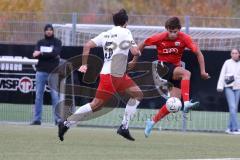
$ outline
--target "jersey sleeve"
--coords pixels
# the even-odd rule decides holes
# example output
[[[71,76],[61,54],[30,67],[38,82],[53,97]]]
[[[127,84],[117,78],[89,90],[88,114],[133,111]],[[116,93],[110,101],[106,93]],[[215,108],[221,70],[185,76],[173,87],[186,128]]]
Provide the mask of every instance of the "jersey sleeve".
[[[97,46],[102,47],[102,43],[104,38],[104,32],[100,34],[92,39],[90,40],[93,41]]]
[[[137,47],[137,45],[133,38],[133,37],[130,31],[128,30],[127,34],[127,38],[131,44],[132,47]]]
[[[198,45],[194,42],[190,36],[186,35],[184,38],[187,49],[188,47],[192,52],[196,53],[194,52],[197,52],[198,48]]]
[[[162,34],[160,33],[158,34],[156,34],[151,36],[144,41],[144,43],[146,46],[157,45],[163,38]]]

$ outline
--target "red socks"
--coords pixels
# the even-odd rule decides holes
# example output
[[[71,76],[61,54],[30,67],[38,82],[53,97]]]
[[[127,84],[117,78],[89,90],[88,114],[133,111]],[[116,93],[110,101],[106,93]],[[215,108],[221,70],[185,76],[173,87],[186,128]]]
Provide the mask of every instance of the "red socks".
[[[163,105],[163,106],[153,118],[152,120],[156,123],[162,119],[163,118],[170,113],[167,108],[166,105],[167,104]]]
[[[190,80],[181,80],[181,90],[182,98],[184,102],[187,101],[189,101],[189,96],[190,84]],[[163,118],[170,113],[167,108],[166,105],[167,104],[163,105],[163,106],[153,118],[152,120],[156,123],[162,119]]]
[[[190,80],[181,80],[181,90],[182,98],[184,102],[187,101],[189,101],[189,96],[190,84]]]

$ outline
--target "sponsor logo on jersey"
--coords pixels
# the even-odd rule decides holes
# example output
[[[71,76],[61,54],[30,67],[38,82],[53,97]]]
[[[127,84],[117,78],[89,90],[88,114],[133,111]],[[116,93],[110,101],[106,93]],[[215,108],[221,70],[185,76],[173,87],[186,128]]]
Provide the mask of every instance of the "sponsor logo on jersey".
[[[174,53],[178,53],[178,49],[176,48],[165,48],[167,49],[163,49],[163,53],[170,54]]]

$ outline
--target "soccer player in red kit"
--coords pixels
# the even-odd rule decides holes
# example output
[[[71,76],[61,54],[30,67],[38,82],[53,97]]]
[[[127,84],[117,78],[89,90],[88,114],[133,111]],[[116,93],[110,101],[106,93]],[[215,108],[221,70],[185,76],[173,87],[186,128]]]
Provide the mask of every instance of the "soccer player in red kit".
[[[180,31],[181,27],[180,21],[178,17],[172,17],[167,20],[165,24],[166,31],[156,34],[148,38],[142,43],[138,46],[141,52],[145,46],[155,45],[157,49],[158,55],[158,61],[162,63],[167,66],[169,70],[167,74],[162,78],[167,80],[173,84],[174,86],[170,93],[170,97],[175,97],[182,98],[184,105],[184,111],[187,112],[191,108],[199,104],[199,102],[194,103],[190,101],[189,95],[190,85],[190,81],[191,73],[187,70],[181,66],[181,59],[185,48],[189,48],[197,57],[200,69],[201,77],[204,79],[208,79],[209,77],[208,73],[206,73],[205,68],[205,64],[203,55],[199,49],[196,43],[193,42],[190,36]],[[152,119],[147,121],[145,131],[145,136],[148,137],[154,125],[163,118],[170,113],[165,104]],[[137,61],[135,57],[133,61]]]

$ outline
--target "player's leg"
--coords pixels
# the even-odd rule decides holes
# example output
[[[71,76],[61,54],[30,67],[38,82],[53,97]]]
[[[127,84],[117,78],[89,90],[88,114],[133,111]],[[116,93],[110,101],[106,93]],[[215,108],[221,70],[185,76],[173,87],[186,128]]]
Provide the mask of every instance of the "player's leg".
[[[118,89],[120,92],[123,91],[131,97],[128,101],[126,105],[125,111],[123,117],[122,123],[117,132],[117,133],[121,135],[125,138],[133,141],[135,140],[131,135],[128,129],[130,120],[134,115],[136,111],[136,109],[143,97],[143,94],[140,88],[133,82],[131,78],[126,75],[126,76],[123,77],[122,82],[119,87]]]
[[[65,120],[64,125],[68,127],[68,128],[85,118],[85,117],[90,115],[90,114],[94,112],[103,106],[106,101],[107,103],[107,100],[101,99],[95,97],[91,102],[79,107],[72,115],[68,117],[66,121]]]
[[[148,137],[150,134],[155,124],[158,122],[170,113],[170,112],[166,106],[166,104],[164,104],[160,109],[154,116],[152,119],[153,120],[147,120],[146,125],[144,132],[146,137]],[[171,91],[170,92],[170,97],[174,97],[181,98],[181,90],[179,88],[173,87]]]
[[[173,72],[173,80],[181,80],[181,91],[182,97],[184,104],[184,112],[188,112],[192,107],[195,107],[199,105],[199,102],[191,102],[189,97],[190,93],[189,94],[190,90],[190,84],[191,72],[190,72],[182,67],[176,67]]]
[[[87,116],[88,116],[101,107],[102,107],[105,101],[101,99],[95,98],[92,101],[92,102],[86,104],[78,108],[73,114],[74,115],[69,116],[66,121],[62,122],[59,122],[58,128],[59,126],[58,135],[60,140],[63,141],[64,139],[64,135],[70,127],[76,124]]]
[[[179,89],[176,88],[176,86],[179,86],[179,81],[172,81],[172,80],[174,69],[177,67],[172,64],[168,63],[161,62],[157,64],[159,65],[157,66],[161,66],[157,68],[157,75],[158,73],[159,77],[164,79],[172,83],[174,87],[171,88],[170,95],[171,96],[180,97],[178,96],[182,94],[180,94]],[[167,108],[165,104],[164,104],[157,113],[156,113],[152,119],[148,119],[146,123],[146,126],[144,132],[146,137],[148,137],[150,135],[151,131],[155,124],[163,118],[170,113]],[[163,76],[162,77],[161,70],[163,68],[167,68],[168,72]],[[165,67],[160,67],[163,66]],[[153,76],[156,77],[158,76]]]
[[[40,125],[41,123],[42,112],[43,100],[44,91],[46,82],[47,82],[47,73],[43,72],[37,72],[36,75],[36,92],[35,101],[34,116],[33,120],[31,124],[32,125]]]
[[[89,114],[90,114],[98,109],[104,105],[112,96],[115,92],[115,89],[111,82],[111,76],[109,75],[101,75],[100,78],[99,86],[98,86],[95,97],[91,102],[84,105],[78,108],[72,115],[68,117],[66,122],[65,122],[67,127],[69,127],[77,122],[82,120],[83,118]]]
[[[158,112],[152,119],[154,123],[156,123],[162,119],[163,118],[171,112],[167,109],[166,104],[164,104],[160,110]],[[173,87],[173,88],[170,92],[170,97],[176,97],[180,99],[181,97],[181,90],[179,88]]]
[[[128,101],[126,105],[126,106],[123,118],[122,123],[123,128],[128,129],[129,124],[130,120],[134,115],[136,111],[136,109],[143,97],[143,94],[140,88],[136,85],[135,85],[131,87],[126,89],[125,93],[127,93],[131,97]]]
[[[101,75],[99,84],[95,97],[92,101],[92,102],[86,104],[80,107],[70,116],[64,122],[60,122],[58,128],[59,126],[59,130],[58,134],[61,141],[65,140],[63,138],[63,137],[66,132],[70,127],[74,125],[79,121],[80,121],[94,112],[104,105],[111,97],[115,92],[114,86],[112,85],[110,76],[108,75]]]

